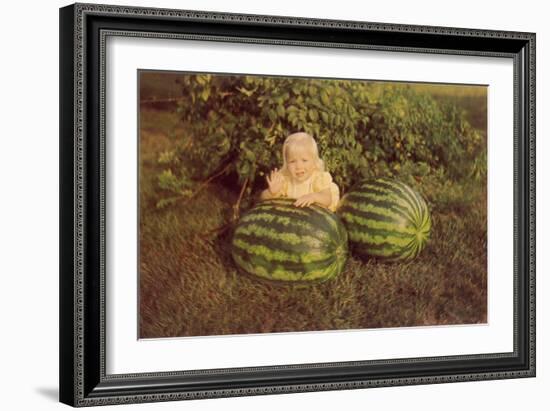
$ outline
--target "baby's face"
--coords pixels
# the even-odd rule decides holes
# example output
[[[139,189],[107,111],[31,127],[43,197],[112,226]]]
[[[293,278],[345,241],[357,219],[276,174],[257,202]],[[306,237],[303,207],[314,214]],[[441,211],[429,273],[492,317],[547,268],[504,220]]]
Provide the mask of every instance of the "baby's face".
[[[288,148],[286,158],[287,166],[292,178],[296,182],[302,182],[307,180],[312,175],[315,168],[315,162],[311,150],[302,145],[295,145]]]

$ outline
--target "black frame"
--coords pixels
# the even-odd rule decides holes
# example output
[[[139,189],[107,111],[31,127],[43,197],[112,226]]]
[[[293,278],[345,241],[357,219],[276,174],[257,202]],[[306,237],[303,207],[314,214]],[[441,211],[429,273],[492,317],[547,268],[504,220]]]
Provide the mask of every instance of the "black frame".
[[[60,8],[60,401],[75,406],[83,406],[343,389],[526,377],[535,377],[535,33],[526,33],[325,20],[82,4]],[[384,360],[264,367],[124,375],[106,375],[104,335],[105,317],[104,286],[105,179],[104,148],[104,40],[108,35],[133,35],[153,37],[216,39],[222,41],[369,49],[514,58],[514,351],[510,353],[394,360]]]

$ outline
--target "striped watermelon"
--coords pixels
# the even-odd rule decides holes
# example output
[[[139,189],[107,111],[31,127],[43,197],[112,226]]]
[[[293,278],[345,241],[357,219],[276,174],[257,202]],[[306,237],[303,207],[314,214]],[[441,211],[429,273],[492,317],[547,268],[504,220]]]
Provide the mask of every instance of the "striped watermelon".
[[[361,256],[371,256],[391,260],[410,260],[416,257],[426,245],[431,230],[431,218],[426,202],[420,194],[402,182],[390,179],[365,180],[353,188],[342,198],[337,211],[347,228],[351,247],[354,252]]]
[[[232,256],[238,267],[251,274],[271,280],[292,281],[323,281],[338,275],[344,268],[348,252],[348,241],[346,229],[336,214],[317,205],[301,208],[292,205],[296,200],[281,198],[261,202],[242,216],[234,232],[232,242]]]

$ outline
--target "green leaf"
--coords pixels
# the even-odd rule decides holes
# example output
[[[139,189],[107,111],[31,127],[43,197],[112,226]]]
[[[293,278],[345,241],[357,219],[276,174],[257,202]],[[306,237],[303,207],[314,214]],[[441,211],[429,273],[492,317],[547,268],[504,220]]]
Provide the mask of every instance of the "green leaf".
[[[328,106],[330,101],[328,93],[324,90],[322,90],[321,93],[321,99],[322,103],[326,106]]]
[[[312,97],[316,96],[318,93],[317,94],[317,90],[314,86],[310,86],[309,89],[309,95]]]
[[[210,87],[209,89],[208,87],[204,89],[201,94],[201,98],[203,101],[207,101],[210,95]]]
[[[219,155],[222,156],[228,153],[230,149],[231,145],[229,138],[225,137],[226,138],[221,138],[221,140],[218,144],[217,150]]]
[[[309,113],[309,118],[313,121],[315,122],[319,119],[317,111],[313,109],[310,109],[308,115]]]
[[[255,153],[247,149],[246,154],[246,159],[253,163],[256,159]]]

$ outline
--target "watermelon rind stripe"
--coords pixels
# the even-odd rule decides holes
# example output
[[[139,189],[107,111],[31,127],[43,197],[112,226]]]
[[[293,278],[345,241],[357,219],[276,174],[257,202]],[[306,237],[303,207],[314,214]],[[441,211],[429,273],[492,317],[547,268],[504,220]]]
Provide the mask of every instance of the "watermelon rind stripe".
[[[408,203],[412,210],[415,215],[419,215],[420,211],[417,203],[416,196],[412,193],[407,186],[400,182],[386,179],[377,180],[377,183],[385,187],[391,188],[391,189],[395,190],[396,194],[401,194],[400,197],[404,199]]]
[[[261,256],[269,261],[279,262],[298,263],[302,264],[317,263],[326,259],[327,257],[326,253],[320,251],[310,252],[305,255],[297,255],[297,253],[288,252],[269,248],[265,245],[247,241],[244,238],[238,237],[233,240],[233,246],[247,252],[247,253]]]
[[[416,243],[413,239],[409,243],[404,246],[398,246],[391,244],[374,245],[370,244],[368,246],[368,253],[373,256],[389,258],[399,260],[403,260],[408,259],[416,255],[415,249]],[[359,245],[356,247],[361,248],[361,246]]]
[[[307,264],[301,263],[281,262],[273,264],[273,261],[267,260],[263,255],[257,255],[241,252],[234,253],[234,255],[251,264],[259,269],[272,270],[285,270],[293,275],[301,275],[311,270],[322,270],[334,264],[334,259],[328,259],[314,263]],[[255,270],[251,271],[255,273]]]
[[[415,238],[409,235],[405,236],[398,236],[393,233],[385,234],[387,235],[381,234],[378,235],[373,233],[370,229],[368,233],[357,231],[350,231],[350,238],[355,241],[365,244],[376,246],[381,245],[389,245],[401,247],[405,247],[407,245],[412,241],[415,241]]]
[[[360,225],[372,229],[384,230],[388,232],[392,232],[405,234],[412,235],[416,235],[417,231],[414,227],[402,226],[398,226],[394,223],[386,221],[382,221],[371,218],[370,219],[361,217],[361,215],[357,215],[355,212],[353,213],[343,211],[342,214],[343,218],[348,222],[348,225],[355,223]],[[348,233],[350,230],[348,227]]]
[[[285,213],[285,215],[297,215],[306,217],[312,214],[308,210],[295,207],[289,207],[287,203],[285,206],[286,201],[285,203],[274,204],[268,203],[260,203],[252,212],[261,211],[269,211],[276,210],[280,212]]]
[[[318,228],[305,221],[296,219],[285,215],[282,215],[277,212],[273,211],[270,213],[251,213],[247,215],[243,216],[241,221],[244,223],[262,221],[266,223],[272,224],[276,224],[279,226],[287,228],[292,227],[295,229],[300,229],[306,232],[314,231]]]
[[[339,221],[338,228],[338,235],[337,239],[333,239],[334,242],[338,241],[342,246],[343,252],[347,253],[348,249],[348,234],[347,230],[345,226],[341,221],[339,217],[338,220]]]
[[[355,192],[353,193],[349,193],[343,200],[343,204],[351,204],[356,206],[356,207],[367,201],[369,203],[381,207],[389,208],[401,214],[408,219],[414,222],[415,215],[411,209],[391,196],[378,194],[373,192]]]
[[[287,264],[283,264],[273,265],[271,261],[267,261],[260,256],[255,256],[252,258],[246,258],[249,256],[235,253],[233,257],[245,271],[267,278],[273,279],[290,280],[303,280],[312,277],[323,277],[330,273],[334,270],[335,263],[333,259],[326,264],[304,265],[295,266]]]
[[[424,202],[423,198],[418,194],[412,190],[409,186],[402,183],[400,184],[404,187],[402,188],[407,191],[414,199],[414,203],[417,209],[417,213],[419,217],[423,214],[422,210],[422,206]]]
[[[417,210],[413,203],[412,204],[408,196],[404,197],[402,191],[397,187],[391,184],[391,182],[383,180],[377,180],[370,183],[365,183],[361,185],[359,193],[366,192],[375,192],[380,193],[384,195],[389,198],[395,198],[396,196],[401,199],[401,206],[408,210],[413,220],[415,215],[417,214]]]
[[[402,194],[404,198],[406,198],[408,202],[411,206],[415,215],[418,216],[422,213],[418,205],[417,197],[408,186],[400,182],[396,181],[381,179],[377,181],[383,185],[393,188]]]
[[[315,235],[310,235],[311,231],[306,234],[300,233],[295,230],[290,231],[288,226],[273,224],[268,226],[257,224],[254,222],[246,222],[239,226],[235,233],[236,234],[255,235],[259,243],[263,242],[262,238],[265,237],[272,240],[276,240],[287,246],[306,245],[311,248],[316,248],[325,247],[326,242],[330,241],[330,238],[326,232],[317,229],[313,234]]]
[[[413,204],[416,210],[416,217],[413,221],[419,229],[424,225],[424,221],[426,218],[429,219],[429,214],[427,211],[427,205],[423,197],[418,193],[412,190],[410,187],[403,183],[399,183],[402,187],[414,200]]]
[[[389,221],[393,221],[393,219],[401,219],[405,221],[415,222],[415,216],[411,215],[409,211],[397,203],[388,201],[377,201],[369,200],[365,205],[365,201],[357,201],[356,197],[350,196],[350,198],[346,198],[341,209],[349,208],[361,212],[369,212],[374,214],[378,214],[385,217]]]
[[[394,222],[391,217],[387,215],[383,215],[370,211],[365,211],[361,210],[354,205],[347,203],[339,209],[339,214],[343,217],[344,221],[351,217],[354,221],[357,221],[361,225],[365,225],[368,220],[390,223]]]
[[[338,223],[337,221],[338,217],[331,211],[323,207],[322,207],[315,205],[312,208],[318,213],[324,216],[324,219],[329,226],[332,227],[333,231],[336,232],[338,231]]]
[[[312,244],[320,244],[321,241],[329,239],[326,233],[319,232],[319,236],[314,235],[318,232],[308,231],[307,233],[302,233],[301,230],[296,230],[297,226],[290,226],[283,224],[279,224],[275,223],[268,225],[263,224],[261,220],[259,221],[249,221],[245,222],[239,226],[236,232],[246,234],[255,235],[259,238],[257,240],[261,242],[263,236],[268,238],[285,242],[291,245],[308,242]]]
[[[269,208],[267,207],[259,207],[243,217],[242,221],[247,221],[250,219],[256,219],[254,216],[261,212],[262,215],[271,217],[263,217],[264,220],[284,224],[293,227],[302,227],[306,232],[318,230],[326,231],[329,235],[334,231],[335,226],[310,210],[300,210],[294,211],[291,206],[286,208],[280,207]],[[281,219],[272,218],[271,216],[276,216]],[[302,219],[307,218],[307,222]],[[304,218],[295,218],[298,216]]]
[[[235,239],[240,239],[248,243],[255,244],[260,244],[269,248],[294,254],[298,253],[315,254],[325,254],[330,255],[330,248],[327,243],[310,236],[306,237],[300,237],[290,233],[278,233],[265,228],[260,232],[251,232],[240,227],[235,234]]]

